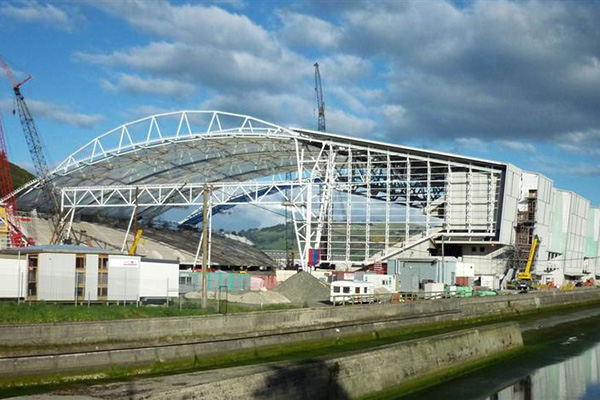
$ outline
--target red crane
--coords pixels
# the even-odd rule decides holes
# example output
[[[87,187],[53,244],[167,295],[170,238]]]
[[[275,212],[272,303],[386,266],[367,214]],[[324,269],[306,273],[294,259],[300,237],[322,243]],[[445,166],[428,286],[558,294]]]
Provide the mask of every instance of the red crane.
[[[5,138],[4,133],[1,112],[0,114],[0,189],[2,197],[4,199],[4,205],[6,216],[6,221],[4,221],[7,227],[10,243],[12,247],[22,247],[27,244],[33,244],[32,240],[28,240],[22,233],[17,211],[16,199],[13,195],[13,185]]]
[[[0,116],[0,188],[2,197],[4,200],[4,205],[6,214],[7,224],[10,242],[13,247],[21,247],[27,244],[32,245],[35,243],[32,238],[28,238],[23,234],[17,212],[16,198],[12,194],[14,189],[8,156],[1,115]],[[19,88],[22,84],[32,78],[28,76],[22,81],[17,83],[14,79],[12,72],[0,55],[0,64],[13,84],[13,88]]]

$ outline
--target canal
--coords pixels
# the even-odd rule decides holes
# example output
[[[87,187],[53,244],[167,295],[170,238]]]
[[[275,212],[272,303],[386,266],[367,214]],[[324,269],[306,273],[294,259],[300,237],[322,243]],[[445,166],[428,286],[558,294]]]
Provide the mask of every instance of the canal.
[[[562,325],[548,329],[529,331],[523,334],[525,347],[523,351],[512,357],[419,392],[404,396],[390,394],[387,398],[397,398],[421,400],[442,399],[479,400],[551,400],[576,399],[585,400],[600,399],[600,316],[579,322]]]

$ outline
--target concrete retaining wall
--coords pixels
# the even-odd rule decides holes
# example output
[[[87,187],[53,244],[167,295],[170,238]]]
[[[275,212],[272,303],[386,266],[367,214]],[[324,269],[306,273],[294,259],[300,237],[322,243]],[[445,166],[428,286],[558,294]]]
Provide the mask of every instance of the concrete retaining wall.
[[[446,299],[383,305],[361,305],[263,312],[242,313],[224,316],[220,315],[204,316],[68,323],[44,324],[0,325],[0,346],[45,346],[67,344],[84,344],[106,342],[120,342],[164,339],[198,338],[221,338],[227,335],[256,335],[302,329],[313,327],[329,327],[356,321],[377,321],[426,313],[457,312],[455,318],[474,317],[496,313],[511,313],[562,304],[591,301],[600,301],[600,289],[584,289],[568,292],[554,291],[515,295],[461,299]]]
[[[160,345],[141,347],[118,348],[57,354],[41,354],[26,356],[0,357],[0,377],[23,376],[52,373],[87,372],[107,369],[114,366],[125,366],[150,365],[158,360],[162,361],[191,360],[195,357],[199,359],[209,356],[256,349],[271,346],[283,346],[295,343],[316,341],[375,332],[399,328],[421,323],[431,323],[453,319],[454,313],[426,314],[415,317],[394,318],[386,321],[370,322],[319,329],[291,331],[284,333],[224,339],[208,339],[191,343]]]
[[[122,384],[91,387],[89,393],[97,397],[126,398],[136,398],[140,396],[152,399],[184,398],[188,399],[241,398],[274,399],[349,399],[390,388],[438,371],[455,367],[519,347],[523,345],[520,329],[516,323],[504,323],[388,345],[360,353],[304,363],[282,363],[243,367],[143,380]]]

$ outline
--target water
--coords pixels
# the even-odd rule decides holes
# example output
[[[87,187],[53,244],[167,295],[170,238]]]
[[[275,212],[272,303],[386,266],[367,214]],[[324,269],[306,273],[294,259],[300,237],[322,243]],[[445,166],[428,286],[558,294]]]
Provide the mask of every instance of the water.
[[[578,355],[561,362],[538,369],[510,385],[486,398],[492,400],[555,400],[576,399],[585,400],[600,399],[600,343]],[[567,346],[580,339],[576,336],[572,336],[560,345]]]
[[[516,357],[494,364],[453,380],[420,392],[409,395],[404,398],[417,400],[426,399],[494,400],[585,400],[600,399],[600,319],[593,318],[580,323],[558,327],[538,333],[534,332],[525,335],[525,351]]]

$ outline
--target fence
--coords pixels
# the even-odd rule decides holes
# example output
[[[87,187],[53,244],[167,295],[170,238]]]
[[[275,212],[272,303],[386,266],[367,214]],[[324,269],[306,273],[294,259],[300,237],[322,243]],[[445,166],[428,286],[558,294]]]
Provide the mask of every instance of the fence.
[[[491,292],[479,292],[471,290],[464,290],[448,291],[432,291],[428,292],[422,291],[401,291],[397,293],[377,294],[366,294],[332,293],[330,296],[330,301],[334,306],[338,305],[355,304],[363,304],[367,303],[372,304],[389,304],[430,300],[456,298],[464,298],[478,296],[492,296]]]
[[[207,272],[207,290],[212,291],[225,286],[229,292],[254,290],[257,291],[263,288],[270,290],[277,285],[277,280],[274,274],[268,275],[244,273],[232,273],[221,271]],[[202,290],[202,272],[182,271],[180,274],[180,293],[198,292]]]

